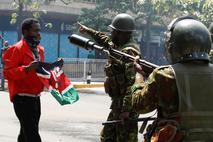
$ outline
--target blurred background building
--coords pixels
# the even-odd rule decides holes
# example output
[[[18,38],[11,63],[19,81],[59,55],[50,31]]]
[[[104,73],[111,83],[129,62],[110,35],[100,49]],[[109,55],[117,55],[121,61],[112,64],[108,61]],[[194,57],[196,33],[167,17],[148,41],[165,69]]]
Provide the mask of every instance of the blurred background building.
[[[36,0],[42,3],[39,8],[40,14],[39,18],[41,22],[42,30],[42,39],[41,44],[45,47],[46,61],[54,61],[57,57],[68,58],[87,58],[89,53],[89,52],[83,49],[76,48],[74,45],[70,44],[67,37],[73,33],[74,26],[77,22],[77,19],[81,13],[82,8],[94,9],[96,6],[96,0],[72,0],[71,4],[66,4],[66,0],[54,0],[46,5],[45,0]],[[143,24],[138,27],[137,32],[139,33],[137,39],[136,39],[140,45],[143,56],[146,60],[156,63],[162,59],[156,60],[158,57],[162,57],[163,52],[162,38],[162,34],[165,29],[159,26],[153,27],[150,36],[151,40],[147,43],[144,39],[145,35],[144,34],[144,28]],[[18,36],[17,32],[18,30],[17,22],[14,24],[10,24],[11,14],[15,12],[14,6],[12,4],[15,0],[0,0],[0,33],[10,44],[14,44],[17,40]],[[32,10],[28,7],[23,7],[22,19],[32,16]],[[92,52],[95,56],[95,58],[105,58],[98,54],[94,51]],[[52,24],[52,29],[45,26],[48,22]],[[0,45],[3,45],[2,41],[0,39]],[[44,9],[47,13],[42,12]]]
[[[45,50],[45,62],[52,62],[59,58],[64,58],[65,63],[64,68],[65,73],[74,81],[82,81],[82,79],[86,80],[88,71],[92,71],[92,81],[103,81],[105,77],[104,70],[104,66],[106,62],[105,58],[106,56],[100,52],[92,51],[88,51],[84,49],[77,48],[73,45],[69,43],[68,36],[72,34],[76,31],[78,18],[82,15],[82,8],[93,9],[97,8],[101,0],[48,0],[52,2],[46,3],[47,0],[28,0],[34,2],[38,2],[41,4],[38,6],[39,18],[42,30],[41,34],[42,38],[41,43]],[[153,24],[149,34],[147,34],[146,30],[147,28],[144,21],[144,17],[139,20],[137,20],[136,25],[137,28],[134,36],[140,47],[143,59],[159,65],[167,63],[164,54],[164,43],[163,34],[165,30],[160,24],[154,23]],[[22,5],[21,14],[18,7],[13,6],[14,0],[0,0],[0,34],[8,41],[10,45],[14,44],[20,38],[18,32],[20,29],[20,23],[24,19],[32,16],[35,11],[30,6]],[[18,16],[17,20],[15,24],[11,24],[11,20],[13,16]],[[110,23],[114,16],[108,16],[107,19]],[[0,42],[0,47],[2,48],[4,44],[2,39]],[[89,21],[93,21],[95,17],[89,17]],[[105,23],[101,25],[106,28],[109,23],[107,24]],[[97,11],[97,15],[102,18],[105,17],[98,13]],[[16,4],[22,0],[15,0]],[[150,37],[147,41],[146,36],[149,35]],[[51,22],[51,26],[46,26]],[[98,25],[95,29],[100,27]],[[88,58],[92,56],[94,58]],[[15,13],[16,15],[12,15]],[[3,76],[1,72],[1,76]]]
[[[68,58],[87,58],[89,52],[83,49],[80,49],[75,47],[69,43],[68,38],[69,35],[72,34],[73,28],[73,24],[75,24],[79,15],[81,12],[81,8],[95,8],[95,0],[80,0],[74,1],[70,4],[66,5],[66,4],[59,0],[55,0],[55,1],[48,4],[42,4],[39,9],[42,11],[43,9],[47,11],[47,15],[41,12],[40,19],[42,28],[41,36],[42,34],[42,39],[41,43],[45,48],[45,53],[46,61],[54,61],[57,57]],[[17,40],[18,36],[17,31],[17,24],[10,24],[11,15],[14,11],[12,4],[14,0],[0,0],[0,33],[4,38],[5,40],[9,41],[10,44],[14,44]],[[23,19],[29,17],[31,13],[30,9],[23,8]],[[46,23],[52,23],[52,28],[45,27]],[[0,45],[3,45],[2,41],[0,39]]]

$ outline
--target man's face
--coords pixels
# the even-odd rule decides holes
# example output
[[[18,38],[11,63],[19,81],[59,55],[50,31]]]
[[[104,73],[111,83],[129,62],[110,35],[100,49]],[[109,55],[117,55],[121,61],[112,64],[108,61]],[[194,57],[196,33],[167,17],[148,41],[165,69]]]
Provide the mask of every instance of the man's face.
[[[131,36],[131,32],[125,32],[113,30],[111,32],[111,39],[113,43],[117,46],[121,46],[125,44],[130,40]]]
[[[114,44],[118,45],[118,41],[117,32],[116,31],[112,29],[110,32],[112,41]]]
[[[39,39],[40,35],[40,29],[41,31],[40,24],[39,23],[35,23],[31,25],[33,26],[28,30],[26,30],[25,35],[29,37],[38,37]]]

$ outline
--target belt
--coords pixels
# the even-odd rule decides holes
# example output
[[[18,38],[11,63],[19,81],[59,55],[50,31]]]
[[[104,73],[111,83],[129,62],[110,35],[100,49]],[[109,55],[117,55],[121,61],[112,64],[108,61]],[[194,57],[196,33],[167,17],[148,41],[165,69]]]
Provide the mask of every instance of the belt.
[[[20,93],[16,95],[29,97],[36,98],[40,97],[40,94],[36,95],[34,94],[24,93]]]

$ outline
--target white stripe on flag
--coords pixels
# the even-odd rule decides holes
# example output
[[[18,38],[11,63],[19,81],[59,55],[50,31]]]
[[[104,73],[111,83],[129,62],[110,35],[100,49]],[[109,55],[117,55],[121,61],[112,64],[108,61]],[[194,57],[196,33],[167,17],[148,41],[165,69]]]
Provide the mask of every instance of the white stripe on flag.
[[[71,83],[69,86],[65,88],[62,92],[62,94],[66,93],[69,89],[74,88],[74,87]]]

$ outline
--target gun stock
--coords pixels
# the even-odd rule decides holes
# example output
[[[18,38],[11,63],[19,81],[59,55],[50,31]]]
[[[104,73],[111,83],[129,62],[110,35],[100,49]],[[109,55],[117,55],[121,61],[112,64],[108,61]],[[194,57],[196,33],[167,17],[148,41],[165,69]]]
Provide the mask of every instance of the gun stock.
[[[115,57],[113,58],[121,59],[125,61],[135,61],[135,57],[120,51],[112,48],[108,49],[105,48],[96,44],[92,41],[91,40],[81,36],[74,34],[72,34],[72,35],[68,37],[70,42],[71,43],[83,48],[87,50],[97,50],[106,53],[109,57],[109,55]],[[144,60],[140,59],[139,59],[138,63],[141,65],[145,73],[149,75],[154,69],[158,67],[158,65],[154,64]]]
[[[131,119],[125,121],[132,123],[130,122],[133,122],[147,121],[152,121],[158,118],[152,117],[145,117],[147,118],[143,118]],[[122,120],[113,120],[111,121],[107,121],[102,123],[102,125],[113,125],[122,123]]]

